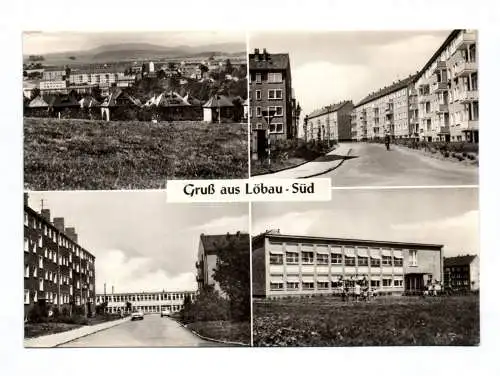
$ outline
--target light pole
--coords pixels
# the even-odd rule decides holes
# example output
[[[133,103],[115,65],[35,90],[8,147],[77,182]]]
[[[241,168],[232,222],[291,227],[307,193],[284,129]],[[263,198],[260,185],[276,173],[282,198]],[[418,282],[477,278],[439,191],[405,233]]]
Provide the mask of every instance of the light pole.
[[[271,155],[270,134],[270,126],[273,119],[275,115],[276,111],[275,109],[270,109],[268,108],[267,110],[263,110],[262,112],[263,118],[267,119],[266,120],[267,126],[266,132],[267,144],[268,164],[269,166],[271,163]]]

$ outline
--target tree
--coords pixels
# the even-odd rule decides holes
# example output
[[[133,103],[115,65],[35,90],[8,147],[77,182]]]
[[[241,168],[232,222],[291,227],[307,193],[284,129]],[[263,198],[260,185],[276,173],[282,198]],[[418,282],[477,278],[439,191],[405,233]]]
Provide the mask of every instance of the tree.
[[[69,59],[74,61],[75,59],[76,61],[76,57],[74,56],[69,56]]]
[[[176,64],[173,62],[169,62],[168,65],[167,64],[169,70],[172,71],[176,69]]]
[[[23,77],[28,77],[28,74],[26,70],[23,70]]]
[[[99,102],[103,100],[102,93],[101,89],[97,86],[93,86],[95,87],[92,87],[91,92],[92,97],[99,101]]]
[[[230,74],[234,73],[233,72],[233,68],[230,60],[229,57],[226,61],[225,66],[225,73]]]
[[[166,78],[166,74],[164,70],[162,69],[160,69],[157,73],[157,78],[161,80],[161,79],[165,79]]]
[[[40,89],[37,87],[35,87],[31,92],[30,100],[31,99],[33,99],[39,96],[41,93]]]
[[[249,271],[250,267],[250,249],[249,245],[250,239],[248,234],[242,234],[239,232],[235,235],[227,234],[224,241],[220,244],[216,245],[217,249],[217,261],[213,276],[214,280],[218,283],[221,289],[229,299],[231,318],[234,321],[245,321],[250,319],[250,275]]]

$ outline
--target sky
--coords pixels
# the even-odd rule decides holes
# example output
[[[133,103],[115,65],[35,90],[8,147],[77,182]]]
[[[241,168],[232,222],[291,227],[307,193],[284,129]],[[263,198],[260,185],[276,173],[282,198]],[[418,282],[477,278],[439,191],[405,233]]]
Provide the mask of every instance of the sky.
[[[96,257],[96,292],[102,293],[105,282],[109,291],[113,285],[116,292],[151,291],[171,290],[176,291],[196,289],[195,263],[197,259],[200,234],[223,234],[239,231],[248,233],[248,203],[214,204],[167,204],[165,192],[152,191],[114,192],[71,191],[73,192],[29,192],[29,206],[35,210],[40,212],[42,198],[44,207],[51,209],[51,217],[65,217],[65,227],[75,227],[79,243]]]
[[[141,32],[47,32],[38,32],[34,31],[23,33],[23,54],[42,54],[73,51],[80,51],[95,48],[104,45],[124,43],[147,43],[164,46],[173,47],[185,45],[193,47],[223,43],[241,43],[244,50],[246,43],[246,32],[238,31],[177,31]]]
[[[271,229],[279,229],[282,234],[302,235],[379,240],[440,244],[444,245],[443,251],[445,257],[469,254],[479,254],[479,215],[478,190],[470,188],[437,188],[435,189],[366,190],[333,190],[331,202],[285,203],[256,203],[252,205],[252,233],[255,235]]]
[[[297,99],[303,109],[303,116],[319,108],[345,100],[352,100],[355,104],[368,94],[391,84],[396,80],[405,78],[421,69],[448,36],[452,30],[439,31],[353,31],[319,32],[254,32],[249,34],[249,50],[266,48],[269,53],[289,53],[292,73],[292,85]]]

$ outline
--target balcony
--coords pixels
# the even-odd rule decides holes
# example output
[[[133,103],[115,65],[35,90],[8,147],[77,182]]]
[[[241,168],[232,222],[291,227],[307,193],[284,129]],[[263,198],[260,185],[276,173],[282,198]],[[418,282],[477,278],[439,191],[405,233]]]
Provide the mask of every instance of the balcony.
[[[435,72],[447,69],[447,66],[445,61],[438,61],[434,70],[434,72]]]
[[[410,124],[414,125],[419,123],[419,121],[417,117],[411,117],[409,123],[410,121]]]
[[[462,121],[461,124],[461,129],[464,130],[479,130],[479,121],[477,120],[470,120],[466,121]]]
[[[408,90],[408,95],[411,96],[417,96],[418,94],[417,90],[413,87]]]
[[[463,32],[458,36],[457,40],[456,49],[458,50],[465,49],[472,44],[476,44],[476,37],[474,33],[470,32]]]
[[[409,108],[410,111],[418,110],[418,104],[416,103],[410,103]]]
[[[446,104],[439,104],[436,110],[436,112],[441,114],[443,113],[447,113],[449,112],[448,107],[448,105]]]
[[[394,125],[394,121],[392,120],[386,120],[385,122],[385,126],[392,126]]]
[[[460,60],[457,64],[454,69],[454,72],[457,77],[460,77],[467,76],[472,73],[477,72],[477,63],[475,62],[467,62],[464,60]]]
[[[432,92],[441,92],[446,91],[448,90],[448,86],[446,82],[435,82],[437,83],[433,83],[432,88]]]
[[[463,91],[459,93],[456,97],[459,101],[462,104],[474,102],[479,100],[478,95],[478,91],[476,90],[466,90],[468,91]]]
[[[386,115],[387,114],[392,114],[393,112],[393,107],[391,106],[387,106],[389,107],[386,107],[384,111]]]
[[[441,126],[439,132],[440,135],[446,135],[450,134],[450,130],[449,126]]]
[[[432,98],[431,95],[432,94],[421,94],[418,99],[419,103],[423,103],[430,102]]]

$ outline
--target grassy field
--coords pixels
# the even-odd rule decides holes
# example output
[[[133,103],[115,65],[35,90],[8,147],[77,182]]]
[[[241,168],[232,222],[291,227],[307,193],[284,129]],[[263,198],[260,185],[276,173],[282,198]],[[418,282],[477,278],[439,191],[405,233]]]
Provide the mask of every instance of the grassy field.
[[[104,189],[165,188],[165,179],[217,179],[246,178],[248,174],[247,124],[207,124],[199,122],[170,122],[154,123],[134,121],[122,122],[111,122],[76,120],[64,120],[37,118],[24,118],[24,181],[25,189],[39,190]]]
[[[330,297],[302,299],[290,299],[274,301],[254,301],[254,346],[383,346],[422,345],[479,345],[479,296],[462,296],[460,297],[435,297],[424,299],[420,297],[381,298],[368,302],[342,302]]]
[[[198,322],[187,324],[187,327],[201,335],[210,338],[224,341],[235,342],[250,345],[251,330],[249,322],[240,322],[218,321],[205,321],[203,322]]]

